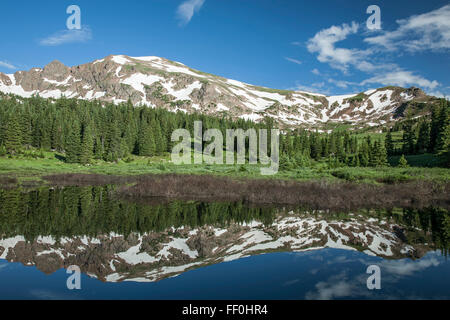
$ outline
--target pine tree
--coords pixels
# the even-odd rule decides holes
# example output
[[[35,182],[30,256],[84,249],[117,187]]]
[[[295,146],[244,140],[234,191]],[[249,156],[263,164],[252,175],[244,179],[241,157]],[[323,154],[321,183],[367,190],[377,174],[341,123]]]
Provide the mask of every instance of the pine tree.
[[[156,152],[156,146],[153,134],[153,130],[152,129],[145,120],[143,120],[140,128],[138,140],[138,152],[140,156],[154,156]]]
[[[8,153],[13,155],[17,153],[20,149],[21,147],[21,136],[20,125],[18,120],[16,116],[12,116],[6,125],[6,127],[4,137],[4,143],[6,150]]]
[[[385,148],[387,152],[388,155],[391,156],[395,153],[394,146],[392,138],[392,135],[390,129],[387,133],[385,141]]]
[[[431,152],[435,152],[436,150],[438,133],[439,129],[439,116],[440,110],[438,106],[434,106],[432,110],[431,120],[430,135],[429,148]]]
[[[387,156],[387,152],[382,143],[380,142],[378,142],[378,147],[377,152],[378,150],[377,157],[377,166],[386,166],[388,165]]]
[[[100,137],[96,137],[95,141],[94,142],[94,158],[97,159],[101,159],[103,158],[103,154],[104,152]]]
[[[342,161],[344,159],[345,155],[344,145],[342,137],[339,134],[336,138],[336,154],[338,159]]]
[[[69,133],[66,142],[65,150],[66,152],[66,162],[71,163],[80,163],[81,145],[80,127],[78,121],[74,121],[71,126],[69,130]]]
[[[122,139],[117,121],[112,121],[109,125],[108,135],[106,140],[105,155],[104,160],[111,162],[116,162],[123,157],[123,152],[122,147],[127,143],[122,144]]]
[[[345,153],[349,153],[351,152],[351,148],[350,137],[349,133],[346,131],[344,134],[343,141],[343,145]]]
[[[369,166],[370,158],[370,149],[367,141],[364,141],[362,145],[359,157],[360,157],[360,164],[362,167],[366,167]]]
[[[285,135],[281,135],[280,138],[280,154],[287,154],[287,150],[286,137]]]
[[[445,105],[443,102],[439,115],[437,135],[436,144],[436,150],[438,153],[442,153],[448,151],[448,131],[450,124],[449,106],[448,106],[446,102]]]
[[[419,133],[416,146],[416,149],[418,153],[424,153],[428,150],[429,146],[430,136],[430,131],[429,126],[427,122],[423,121],[420,125],[419,128]]]
[[[32,131],[31,116],[29,112],[25,111],[24,113],[21,113],[20,117],[21,137],[21,141],[22,145],[29,146],[31,146],[32,142]]]
[[[134,119],[128,119],[128,124],[124,130],[124,139],[126,143],[126,151],[127,149],[131,153],[135,151],[135,149],[137,142],[137,130],[136,125]]]
[[[329,154],[334,155],[336,154],[336,135],[333,133],[332,133],[329,138],[328,141],[328,150]]]
[[[324,137],[326,138],[321,139],[321,148],[322,152],[321,156],[323,157],[327,157],[329,155],[329,151],[328,146],[329,146],[328,141],[328,137]]]
[[[378,158],[379,148],[378,141],[376,141],[372,144],[370,139],[368,139],[369,155],[369,166],[374,167],[376,167],[378,164]]]
[[[80,163],[85,165],[91,163],[93,154],[93,143],[94,145],[92,133],[90,125],[85,125],[83,129],[82,141],[80,159]]]
[[[315,160],[319,160],[319,159],[321,155],[321,148],[322,144],[321,143],[319,134],[315,133],[314,135],[313,133],[310,139],[311,139],[311,145],[310,143],[311,151],[311,157],[315,159]]]
[[[302,142],[301,137],[297,132],[294,137],[293,144],[293,150],[296,155],[302,155],[303,150],[302,149]]]
[[[415,134],[413,130],[411,123],[407,123],[404,128],[403,139],[403,153],[408,154],[414,154],[415,148]]]
[[[64,143],[63,144],[64,138],[62,126],[62,122],[57,119],[55,119],[52,126],[51,135],[51,148],[58,151],[62,151]]]
[[[48,115],[41,113],[37,116],[35,128],[33,132],[33,145],[38,148],[42,148],[47,150],[51,149],[51,135],[53,119],[52,118],[49,122]]]
[[[378,161],[379,147],[378,141],[375,141],[375,142],[370,149],[369,158],[369,164],[371,167],[375,167],[378,165]]]
[[[166,148],[167,148],[166,141],[163,137],[160,124],[158,120],[152,119],[150,125],[153,132],[153,136],[154,140],[156,154],[160,155],[165,152]]]

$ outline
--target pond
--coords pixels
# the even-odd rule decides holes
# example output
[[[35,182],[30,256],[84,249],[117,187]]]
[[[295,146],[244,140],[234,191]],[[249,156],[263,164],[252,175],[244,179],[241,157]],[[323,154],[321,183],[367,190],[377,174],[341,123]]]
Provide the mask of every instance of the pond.
[[[364,209],[348,212],[277,206],[256,206],[241,202],[218,202],[184,201],[161,199],[134,199],[118,197],[114,186],[98,187],[73,187],[41,188],[31,191],[16,189],[0,190],[0,299],[394,299],[448,299],[450,295],[450,264],[447,258],[450,235],[450,215],[448,210],[432,207],[417,209],[412,208]],[[80,289],[69,290],[67,283],[72,274],[66,272],[73,265],[81,270]],[[369,266],[378,266],[380,289],[368,289]]]

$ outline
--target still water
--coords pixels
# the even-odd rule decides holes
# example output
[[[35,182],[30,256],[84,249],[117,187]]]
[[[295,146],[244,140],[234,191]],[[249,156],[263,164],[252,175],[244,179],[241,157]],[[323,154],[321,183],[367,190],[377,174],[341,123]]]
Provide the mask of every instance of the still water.
[[[113,186],[103,187],[89,187],[43,188],[35,191],[11,190],[0,190],[0,299],[394,299],[450,299],[450,264],[447,258],[450,235],[450,213],[446,210],[435,208],[415,209],[357,210],[353,212],[332,212],[308,210],[304,208],[256,207],[241,203],[146,200],[118,199]],[[380,268],[381,290],[367,289],[367,268],[373,264]],[[71,275],[66,272],[68,266],[78,266],[81,270],[81,290],[67,289],[67,280]]]

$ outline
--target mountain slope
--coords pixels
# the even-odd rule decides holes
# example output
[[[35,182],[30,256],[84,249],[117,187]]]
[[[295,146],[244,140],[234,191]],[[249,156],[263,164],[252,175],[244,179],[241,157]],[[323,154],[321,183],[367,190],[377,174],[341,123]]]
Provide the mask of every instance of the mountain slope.
[[[315,126],[330,122],[344,122],[372,126],[392,121],[402,116],[411,105],[438,100],[426,95],[422,90],[415,88],[386,87],[353,95],[335,96],[328,97],[323,95],[299,91],[278,90],[255,86],[234,80],[228,79],[194,70],[180,63],[171,61],[158,57],[132,57],[121,55],[113,55],[81,66],[68,67],[55,60],[43,69],[34,68],[29,71],[19,71],[14,74],[0,74],[0,92],[15,94],[24,97],[29,97],[36,93],[45,98],[55,98],[64,97],[90,100],[97,99],[105,102],[120,103],[130,100],[135,106],[140,104],[152,107],[163,107],[171,111],[198,112],[213,115],[227,114],[233,117],[260,121],[267,115],[286,126],[306,125]],[[420,115],[426,111],[416,107],[413,112]]]

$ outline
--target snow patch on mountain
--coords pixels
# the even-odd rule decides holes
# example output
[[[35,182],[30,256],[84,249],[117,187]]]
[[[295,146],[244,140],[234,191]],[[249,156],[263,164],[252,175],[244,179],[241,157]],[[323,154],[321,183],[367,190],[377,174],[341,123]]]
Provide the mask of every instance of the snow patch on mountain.
[[[127,59],[127,58],[122,55],[116,55],[118,56],[113,56],[112,59],[114,62],[119,64],[124,65],[131,62],[131,61]]]
[[[178,100],[190,100],[190,95],[195,89],[199,89],[203,86],[202,85],[199,81],[195,81],[195,82],[187,86],[186,88],[178,90],[174,90],[173,88],[174,84],[172,82],[166,83],[162,83],[163,87],[167,90],[169,94],[173,96]]]
[[[135,73],[125,79],[120,81],[120,83],[130,85],[136,90],[144,94],[145,94],[145,85],[149,86],[156,82],[164,80],[162,77],[153,75],[147,75],[140,73]]]

